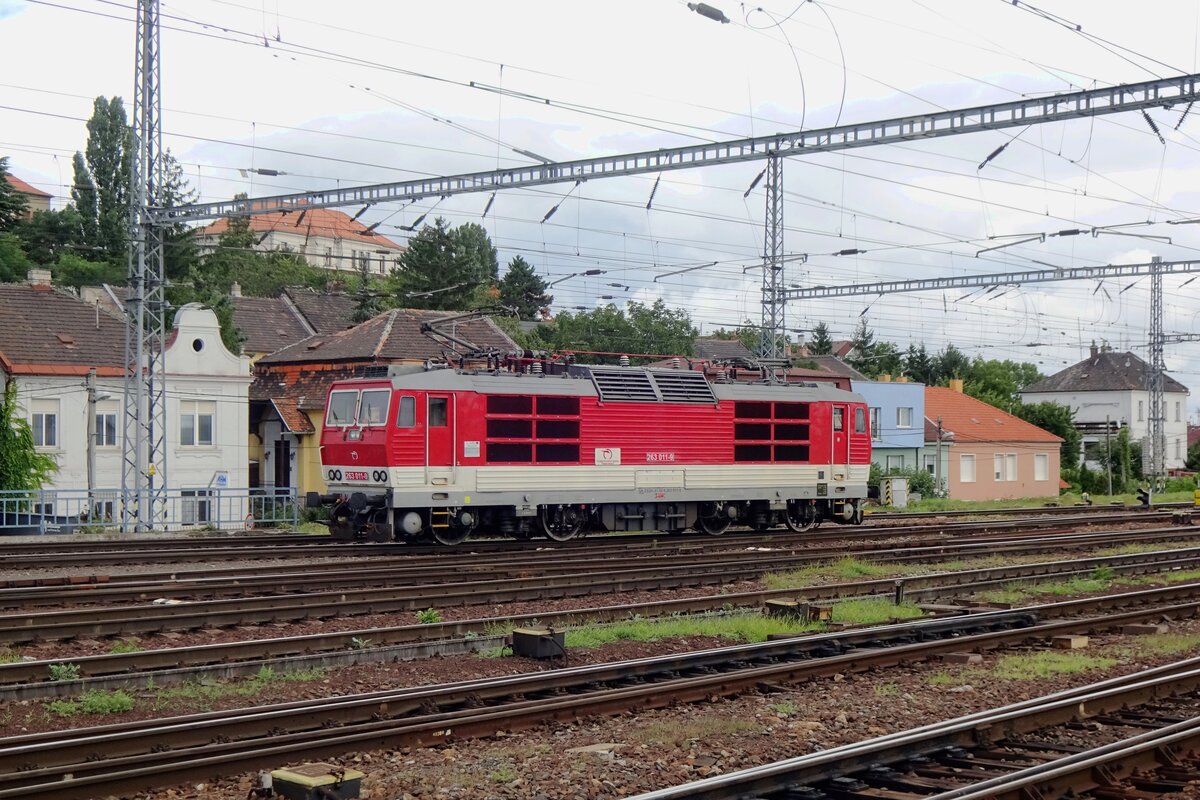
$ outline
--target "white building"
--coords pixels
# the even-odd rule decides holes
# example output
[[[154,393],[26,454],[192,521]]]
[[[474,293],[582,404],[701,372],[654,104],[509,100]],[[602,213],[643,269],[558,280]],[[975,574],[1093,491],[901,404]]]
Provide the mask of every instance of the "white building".
[[[1131,352],[1116,352],[1107,346],[1098,347],[1093,344],[1089,358],[1027,387],[1020,393],[1023,403],[1053,402],[1073,409],[1076,427],[1083,436],[1083,454],[1090,466],[1098,466],[1092,457],[1106,436],[1106,422],[1110,435],[1127,426],[1132,442],[1148,441],[1150,429],[1150,397],[1146,388],[1149,365]],[[1187,453],[1187,397],[1190,391],[1175,379],[1164,376],[1165,423],[1165,465],[1168,470],[1184,468]]]
[[[249,228],[256,236],[255,249],[264,251],[285,250],[301,255],[311,266],[337,271],[357,271],[362,263],[366,262],[371,272],[380,275],[391,273],[397,258],[405,251],[404,247],[377,233],[345,213],[331,209],[313,209],[256,215],[249,217]],[[229,219],[220,219],[196,232],[195,240],[202,253],[210,252],[218,246],[222,236],[229,228]]]
[[[76,490],[121,488],[122,474],[124,323],[70,294],[51,289],[46,271],[33,271],[27,284],[0,284],[0,385],[16,380],[18,400],[33,431],[35,445],[58,462],[58,471],[47,489]],[[247,448],[250,359],[232,354],[222,343],[216,315],[194,303],[178,310],[166,350],[166,465],[154,465],[176,497],[168,511],[169,521],[178,524],[205,524],[218,521],[217,507],[202,500],[217,488],[244,489],[249,485]],[[89,427],[88,376],[95,369],[95,423]],[[94,470],[89,480],[89,435],[94,436]],[[83,508],[61,508],[51,513],[76,514]]]

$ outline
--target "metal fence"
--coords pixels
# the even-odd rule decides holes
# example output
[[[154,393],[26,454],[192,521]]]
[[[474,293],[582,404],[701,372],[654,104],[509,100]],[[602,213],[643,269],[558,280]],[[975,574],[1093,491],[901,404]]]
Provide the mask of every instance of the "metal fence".
[[[157,493],[154,531],[194,530],[233,530],[257,527],[272,528],[297,525],[300,506],[295,489],[241,489],[240,488],[167,489]],[[34,491],[0,491],[0,534],[34,534],[121,531],[127,512],[136,517],[138,496],[118,489],[47,489]]]

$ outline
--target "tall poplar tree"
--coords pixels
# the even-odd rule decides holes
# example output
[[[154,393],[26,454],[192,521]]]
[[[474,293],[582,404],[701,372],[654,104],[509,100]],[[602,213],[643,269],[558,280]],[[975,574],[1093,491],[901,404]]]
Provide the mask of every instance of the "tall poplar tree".
[[[511,260],[504,276],[499,285],[500,294],[499,299],[500,304],[516,310],[518,317],[523,320],[534,320],[538,318],[538,312],[553,301],[553,297],[546,293],[547,283],[538,276],[531,265],[522,257],[518,255]]]
[[[28,207],[25,197],[7,182],[8,168],[8,157],[0,157],[0,232],[9,231],[18,225],[24,217]]]

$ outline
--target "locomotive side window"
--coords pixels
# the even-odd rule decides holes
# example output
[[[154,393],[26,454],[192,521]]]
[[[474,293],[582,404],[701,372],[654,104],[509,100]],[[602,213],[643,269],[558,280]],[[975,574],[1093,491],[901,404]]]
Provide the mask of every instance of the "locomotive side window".
[[[447,398],[440,398],[432,397],[428,399],[428,412],[427,423],[429,427],[447,427],[447,406],[448,402]]]
[[[845,431],[844,418],[844,409],[840,407],[835,407],[833,410],[833,431]]]
[[[855,420],[854,429],[855,433],[866,433],[866,426],[865,413],[863,408],[860,407],[855,409],[854,420]]]
[[[333,426],[348,426],[354,424],[358,403],[358,391],[333,391],[330,396],[325,425]]]
[[[556,416],[579,416],[579,398],[574,396],[539,396],[537,400],[537,411],[539,415]]]
[[[528,415],[532,414],[533,406],[533,400],[532,396],[516,395],[488,395],[487,400],[487,414],[505,414]]]
[[[411,396],[405,396],[401,398],[397,421],[397,427],[404,428],[410,428],[415,427],[415,398]]]
[[[364,390],[362,394],[358,417],[358,423],[362,426],[381,426],[387,424],[388,411],[391,391],[386,389]]]

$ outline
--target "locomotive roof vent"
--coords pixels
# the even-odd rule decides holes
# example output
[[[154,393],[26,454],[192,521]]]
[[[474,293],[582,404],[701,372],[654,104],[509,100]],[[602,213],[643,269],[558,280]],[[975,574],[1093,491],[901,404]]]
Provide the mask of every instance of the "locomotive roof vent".
[[[715,404],[717,400],[708,381],[702,373],[690,371],[653,371],[641,369],[590,367],[589,373],[602,401],[660,402],[683,403],[700,403]]]

